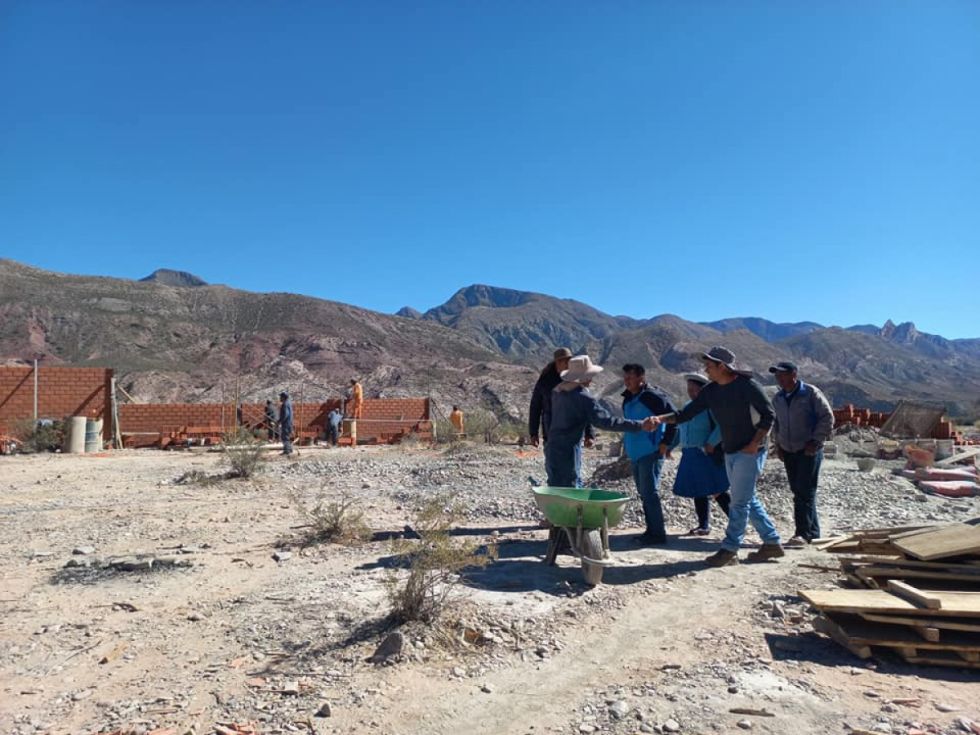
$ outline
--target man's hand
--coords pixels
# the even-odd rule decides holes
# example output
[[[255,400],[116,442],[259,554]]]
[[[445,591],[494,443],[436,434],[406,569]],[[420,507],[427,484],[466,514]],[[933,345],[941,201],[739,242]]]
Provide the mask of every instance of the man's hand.
[[[534,447],[538,447],[539,445],[539,437],[536,435],[529,437],[530,442]]]
[[[805,456],[815,456],[820,449],[820,446],[818,442],[814,440],[811,440],[805,443],[804,450]]]
[[[661,443],[658,449],[660,458],[665,459],[670,458],[670,446],[667,444]]]
[[[715,446],[709,443],[705,443],[703,446],[703,452],[707,455],[712,455],[715,450]]]
[[[655,431],[660,424],[660,420],[655,416],[649,416],[643,420],[641,429],[644,431],[651,432]]]
[[[587,448],[593,448],[595,443],[594,439],[590,437],[586,437],[584,440],[584,447]]]
[[[753,455],[758,453],[759,447],[758,443],[752,441],[741,450],[742,453],[751,454]]]

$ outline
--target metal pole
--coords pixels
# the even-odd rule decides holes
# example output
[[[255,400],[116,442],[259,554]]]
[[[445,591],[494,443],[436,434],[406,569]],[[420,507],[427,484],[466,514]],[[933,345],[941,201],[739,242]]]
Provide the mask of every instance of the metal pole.
[[[36,426],[38,419],[38,360],[34,358],[33,363],[33,418]]]

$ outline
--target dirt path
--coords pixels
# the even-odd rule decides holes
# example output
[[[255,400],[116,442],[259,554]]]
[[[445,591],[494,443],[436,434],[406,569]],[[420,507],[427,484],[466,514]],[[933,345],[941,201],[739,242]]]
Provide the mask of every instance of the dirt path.
[[[709,570],[702,561],[717,541],[677,537],[664,549],[638,549],[626,529],[612,538],[617,567],[607,570],[603,586],[590,590],[581,584],[581,571],[566,557],[553,569],[541,564],[544,533],[525,518],[472,518],[456,532],[479,541],[499,532],[500,560],[468,577],[459,620],[486,632],[491,643],[453,648],[423,629],[406,629],[408,650],[398,666],[377,667],[366,660],[386,631],[384,579],[398,569],[386,537],[412,519],[402,486],[429,459],[382,453],[337,454],[358,471],[324,478],[336,492],[357,490],[379,536],[363,547],[294,548],[278,562],[271,555],[299,520],[290,493],[313,491],[292,479],[296,464],[274,463],[260,484],[227,482],[205,487],[172,483],[187,470],[217,472],[220,458],[210,455],[125,452],[105,458],[31,457],[3,458],[0,505],[0,732],[19,735],[150,731],[157,726],[197,735],[212,732],[215,722],[253,722],[262,733],[517,733],[660,732],[673,720],[683,732],[735,732],[746,718],[760,732],[844,733],[853,728],[896,733],[957,731],[956,717],[980,718],[977,672],[912,667],[894,660],[864,663],[811,631],[805,606],[794,595],[800,587],[832,587],[837,575],[799,566],[801,561],[834,566],[834,560],[811,550],[794,552],[778,563]],[[74,548],[89,545],[100,558],[146,553],[190,561],[190,567],[102,575],[65,567]],[[774,718],[731,714],[736,707],[769,710]],[[384,481],[362,482],[368,468]],[[327,702],[331,717],[313,716]]]

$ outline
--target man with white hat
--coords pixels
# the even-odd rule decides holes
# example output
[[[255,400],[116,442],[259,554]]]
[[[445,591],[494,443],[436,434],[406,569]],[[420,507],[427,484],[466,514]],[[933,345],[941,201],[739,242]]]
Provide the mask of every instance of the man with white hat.
[[[720,427],[731,496],[728,525],[721,549],[706,560],[711,566],[724,566],[738,563],[738,551],[744,538],[747,522],[751,521],[763,542],[762,548],[748,555],[747,560],[753,562],[775,559],[785,555],[778,532],[756,493],[756,482],[764,467],[766,456],[766,438],[772,426],[774,414],[772,404],[759,383],[751,377],[753,371],[737,366],[734,353],[723,346],[716,346],[702,354],[706,375],[712,381],[703,387],[696,397],[679,412],[656,417],[657,422],[684,423],[709,409]]]
[[[562,382],[553,390],[551,397],[551,414],[548,439],[545,449],[545,453],[549,482],[558,487],[581,487],[582,483],[576,461],[576,452],[582,441],[588,426],[614,431],[625,432],[653,431],[657,425],[653,416],[641,421],[617,418],[611,415],[588,390],[593,378],[604,369],[592,363],[588,355],[580,355],[570,358],[568,368],[561,373]]]

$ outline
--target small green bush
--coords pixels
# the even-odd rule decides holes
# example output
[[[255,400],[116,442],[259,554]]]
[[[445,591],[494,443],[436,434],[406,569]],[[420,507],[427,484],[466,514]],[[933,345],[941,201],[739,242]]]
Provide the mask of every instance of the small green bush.
[[[260,471],[265,461],[263,442],[255,437],[251,432],[245,429],[240,429],[225,434],[222,440],[225,462],[229,468],[226,476],[230,478],[251,478]]]
[[[461,575],[465,569],[483,567],[496,558],[496,547],[492,546],[482,550],[480,545],[471,541],[458,541],[453,539],[450,532],[459,515],[455,508],[448,506],[445,498],[432,499],[418,512],[413,527],[419,536],[418,540],[403,539],[393,543],[393,552],[405,558],[408,566],[408,576],[402,580],[396,572],[391,572],[385,580],[392,618],[401,622],[418,621],[431,624],[443,614],[453,593],[461,582]]]

